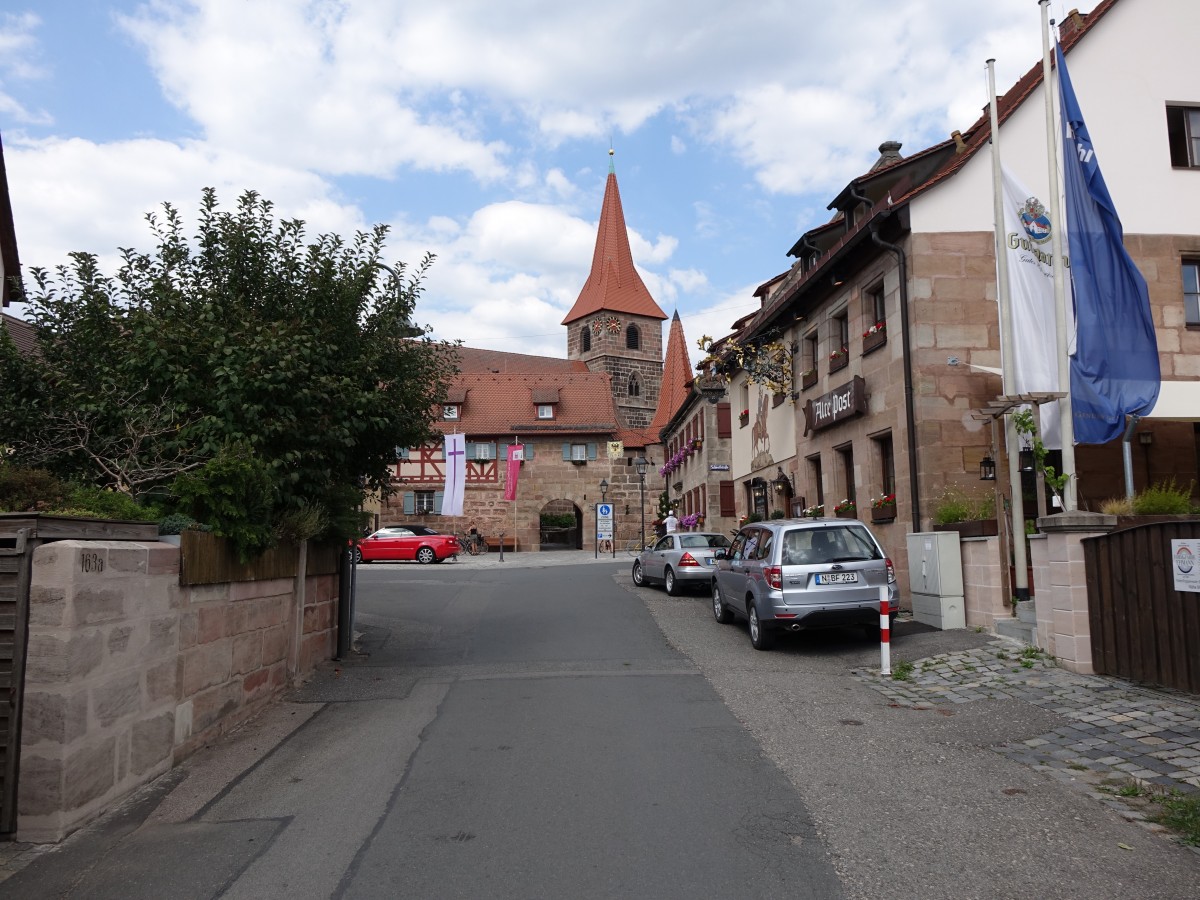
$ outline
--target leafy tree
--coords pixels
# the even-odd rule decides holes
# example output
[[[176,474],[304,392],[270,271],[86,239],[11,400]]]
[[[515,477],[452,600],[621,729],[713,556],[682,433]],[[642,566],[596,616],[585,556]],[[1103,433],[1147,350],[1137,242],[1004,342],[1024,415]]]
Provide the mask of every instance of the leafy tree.
[[[220,209],[213,189],[204,189],[194,238],[187,239],[179,212],[169,204],[147,218],[155,246],[149,254],[124,247],[116,277],[103,275],[94,254],[78,252],[56,270],[32,269],[33,291],[26,297],[38,335],[37,354],[23,358],[0,329],[0,429],[14,461],[43,466],[58,475],[135,494],[165,493],[182,473],[196,474],[219,456],[240,453],[261,465],[272,483],[271,517],[319,507],[345,533],[352,532],[353,512],[365,490],[386,489],[396,446],[415,446],[433,437],[432,414],[458,361],[452,344],[432,340],[412,320],[431,255],[410,272],[403,263],[381,263],[387,228],[379,225],[348,242],[332,234],[306,244],[303,221],[275,221],[272,204],[251,191],[241,195],[233,212]],[[189,480],[190,502],[202,495]]]

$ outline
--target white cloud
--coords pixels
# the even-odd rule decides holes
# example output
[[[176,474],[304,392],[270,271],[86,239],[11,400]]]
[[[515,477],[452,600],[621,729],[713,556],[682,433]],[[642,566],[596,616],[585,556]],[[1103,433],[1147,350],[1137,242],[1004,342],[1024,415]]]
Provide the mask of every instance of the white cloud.
[[[10,80],[30,80],[42,77],[45,71],[38,63],[40,49],[34,33],[40,24],[40,19],[30,12],[17,15],[5,13],[0,16],[0,115],[25,124],[48,124],[52,119],[44,110],[32,110],[12,96],[6,87],[6,82]]]
[[[144,214],[160,211],[162,202],[171,202],[188,222],[193,218],[203,186],[214,187],[223,207],[232,208],[239,194],[250,187],[275,202],[278,217],[305,219],[311,237],[322,231],[350,235],[365,225],[358,210],[341,204],[328,184],[315,175],[224,152],[199,142],[173,143],[155,140],[138,140],[99,144],[80,139],[48,139],[39,141],[17,140],[4,148],[23,265],[51,268],[66,261],[66,253],[79,250],[95,253],[110,264],[121,246],[150,250],[151,238]],[[62,173],[87,173],[87,177],[64,178]]]

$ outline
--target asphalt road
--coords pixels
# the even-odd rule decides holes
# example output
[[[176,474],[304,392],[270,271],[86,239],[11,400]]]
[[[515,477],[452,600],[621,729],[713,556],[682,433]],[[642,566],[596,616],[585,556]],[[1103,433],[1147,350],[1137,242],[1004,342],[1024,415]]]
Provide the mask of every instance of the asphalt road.
[[[324,670],[255,722],[203,751],[116,812],[0,884],[0,896],[95,898],[742,898],[1195,897],[1200,879],[1200,856],[1126,822],[1091,798],[996,753],[991,747],[1045,733],[1061,716],[1019,701],[980,701],[940,710],[897,709],[850,670],[878,663],[878,647],[853,630],[784,637],[771,654],[753,651],[743,624],[717,625],[703,596],[669,598],[659,589],[632,587],[628,558],[564,565],[516,554],[511,565],[379,565],[359,568],[358,654]],[[911,659],[983,644],[990,636],[969,631],[937,632],[910,623],[898,626],[893,656]]]

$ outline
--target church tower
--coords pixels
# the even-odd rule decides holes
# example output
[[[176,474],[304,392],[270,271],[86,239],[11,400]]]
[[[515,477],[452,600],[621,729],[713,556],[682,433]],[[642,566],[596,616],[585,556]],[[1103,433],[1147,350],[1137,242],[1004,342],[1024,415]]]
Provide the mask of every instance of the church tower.
[[[590,273],[574,305],[562,323],[568,330],[568,358],[581,360],[593,371],[607,372],[610,376],[615,404],[623,426],[640,430],[649,426],[658,406],[663,367],[661,323],[667,318],[649,292],[634,266],[610,150],[610,166]]]

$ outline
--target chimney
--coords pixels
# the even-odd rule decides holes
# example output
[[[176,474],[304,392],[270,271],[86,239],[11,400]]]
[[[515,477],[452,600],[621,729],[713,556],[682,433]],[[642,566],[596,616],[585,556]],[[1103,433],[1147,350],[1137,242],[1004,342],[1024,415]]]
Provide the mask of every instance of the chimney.
[[[952,138],[955,144],[955,151],[956,155],[961,153],[966,150],[966,145],[960,130],[954,130],[951,135]]]

